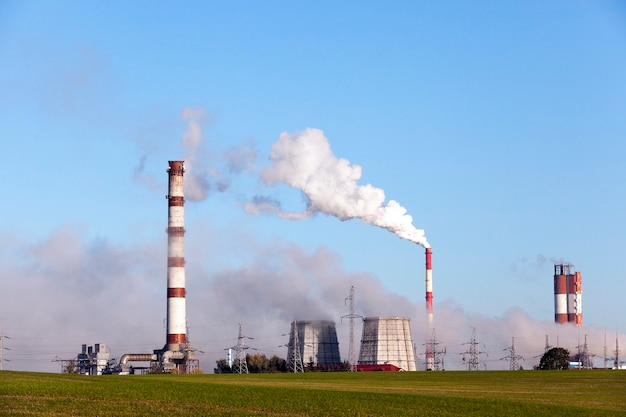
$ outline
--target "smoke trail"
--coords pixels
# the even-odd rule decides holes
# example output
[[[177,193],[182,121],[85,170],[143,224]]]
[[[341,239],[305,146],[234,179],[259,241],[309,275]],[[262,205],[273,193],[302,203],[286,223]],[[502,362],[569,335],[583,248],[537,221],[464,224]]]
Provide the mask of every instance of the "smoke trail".
[[[368,223],[389,230],[399,237],[429,248],[423,230],[415,228],[412,223],[412,217],[396,200],[390,200],[385,206],[385,195],[384,191],[369,184],[361,186],[357,183],[362,174],[360,165],[353,165],[346,159],[339,159],[333,154],[327,139],[321,130],[311,128],[292,134],[282,133],[272,148],[270,158],[274,165],[262,170],[261,177],[266,183],[271,184],[282,182],[303,192],[308,201],[306,210],[302,212],[283,212],[278,204],[269,204],[268,200],[263,198],[247,203],[245,209],[250,213],[269,211],[281,217],[296,220],[305,218],[319,212],[336,217],[343,221],[358,218]]]
[[[206,199],[211,191],[226,192],[231,188],[231,179],[234,174],[238,174],[244,171],[250,171],[254,169],[254,160],[256,156],[253,145],[245,144],[230,148],[224,151],[219,164],[212,160],[208,151],[204,148],[203,125],[207,118],[204,108],[183,108],[181,115],[182,120],[187,123],[187,129],[183,135],[181,143],[185,151],[183,158],[187,171],[185,177],[185,190],[186,198],[191,201],[201,201]]]
[[[182,120],[188,123],[187,130],[183,133],[182,144],[185,150],[184,160],[188,173],[184,176],[186,198],[192,201],[200,201],[206,199],[211,185],[207,173],[198,162],[198,155],[202,141],[202,124],[206,118],[206,114],[204,110],[200,108],[196,109],[192,108],[183,108],[181,116]]]

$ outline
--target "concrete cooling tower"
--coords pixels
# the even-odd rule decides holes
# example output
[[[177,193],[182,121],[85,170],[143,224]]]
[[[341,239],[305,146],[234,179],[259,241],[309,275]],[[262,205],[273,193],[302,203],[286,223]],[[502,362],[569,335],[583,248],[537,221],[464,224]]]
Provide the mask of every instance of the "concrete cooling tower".
[[[410,320],[406,317],[367,317],[364,318],[359,358],[358,365],[379,365],[388,364],[393,365],[405,371],[416,371],[416,365],[415,356],[410,328]]]
[[[298,350],[299,355],[295,355],[295,357],[299,357],[305,367],[310,366],[323,368],[330,367],[336,367],[341,365],[338,341],[335,324],[333,321],[297,321],[292,323],[289,343],[288,346],[288,358],[294,357],[294,349]]]

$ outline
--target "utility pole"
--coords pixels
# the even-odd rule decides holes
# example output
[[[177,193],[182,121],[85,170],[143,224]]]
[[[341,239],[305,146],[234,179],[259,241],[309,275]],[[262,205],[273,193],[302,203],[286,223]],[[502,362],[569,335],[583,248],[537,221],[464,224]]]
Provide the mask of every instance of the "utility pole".
[[[503,360],[509,359],[510,363],[510,370],[518,370],[520,369],[519,364],[519,359],[524,360],[524,358],[516,353],[515,344],[515,337],[512,337],[512,345],[509,347],[502,350],[509,351],[509,355],[502,358],[500,359]]]
[[[355,310],[354,306],[355,300],[355,287],[351,285],[349,296],[345,299],[345,303],[349,301],[349,314],[341,317],[349,319],[349,350],[348,359],[350,366],[350,372],[356,372],[357,368],[355,359],[354,338],[354,319],[363,317],[355,314]]]

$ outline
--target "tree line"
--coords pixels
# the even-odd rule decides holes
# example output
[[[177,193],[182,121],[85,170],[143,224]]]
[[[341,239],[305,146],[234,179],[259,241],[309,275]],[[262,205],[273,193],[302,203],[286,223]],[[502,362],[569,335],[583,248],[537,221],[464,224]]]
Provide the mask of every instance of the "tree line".
[[[275,355],[269,358],[264,354],[258,353],[253,355],[246,354],[246,362],[249,373],[284,373],[289,372],[288,364],[286,360]],[[346,371],[350,369],[350,364],[346,361],[340,365],[334,366],[328,366],[321,364],[315,364],[311,362],[304,364],[304,370],[312,372],[317,371]],[[237,372],[238,366],[237,360],[234,361],[232,368],[226,359],[218,359],[213,373],[230,373]]]

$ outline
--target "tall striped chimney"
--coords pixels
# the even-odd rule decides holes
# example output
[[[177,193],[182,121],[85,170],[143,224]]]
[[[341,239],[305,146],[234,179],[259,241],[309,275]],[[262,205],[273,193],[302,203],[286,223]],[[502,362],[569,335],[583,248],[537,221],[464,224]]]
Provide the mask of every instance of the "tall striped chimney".
[[[184,194],[183,189],[184,161],[168,161],[169,166],[167,171],[169,176],[168,193],[166,197],[168,201],[168,256],[167,279],[167,316],[166,323],[167,333],[165,351],[180,351],[187,340],[186,333],[185,273],[184,242]]]
[[[433,323],[433,304],[432,273],[432,248],[425,248],[426,262],[426,273],[425,280],[426,302],[429,326],[432,327]]]
[[[432,248],[426,248],[425,253],[426,259],[425,263],[426,271],[425,279],[426,303],[428,322],[428,330],[433,332],[433,336],[434,338],[433,305],[432,273]],[[435,370],[435,353],[433,344],[434,340],[432,340],[426,344],[426,370]]]

